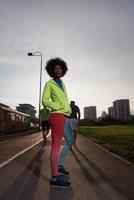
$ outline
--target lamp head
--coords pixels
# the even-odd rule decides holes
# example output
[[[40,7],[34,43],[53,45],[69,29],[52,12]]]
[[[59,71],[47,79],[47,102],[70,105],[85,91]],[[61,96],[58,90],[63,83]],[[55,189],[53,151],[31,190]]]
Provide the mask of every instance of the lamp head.
[[[29,53],[26,55],[30,56],[33,56],[33,53]]]

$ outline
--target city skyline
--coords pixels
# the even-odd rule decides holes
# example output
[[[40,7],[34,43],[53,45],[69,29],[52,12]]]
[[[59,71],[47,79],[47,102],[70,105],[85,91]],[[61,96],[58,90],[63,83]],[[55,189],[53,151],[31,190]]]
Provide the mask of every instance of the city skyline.
[[[119,119],[123,119],[124,121],[126,120],[130,120],[131,118],[132,113],[130,111],[130,104],[129,99],[117,99],[112,102],[114,104],[106,109],[108,110],[104,110],[102,111],[100,116],[99,116],[95,113],[97,113],[97,106],[93,105],[85,106],[84,109],[84,118],[89,118],[95,121],[96,119],[97,118],[102,117],[104,115],[111,116],[112,118]]]
[[[67,74],[63,79],[67,86],[69,101],[74,100],[81,110],[83,116],[83,107],[95,105],[97,108],[97,116],[100,116],[102,111],[106,111],[112,104],[115,99],[130,99],[130,108],[131,114],[134,114],[134,95],[133,90],[134,80],[133,76],[134,72],[134,59],[133,55],[134,49],[134,41],[133,37],[134,29],[134,25],[133,21],[134,15],[134,1],[130,0],[127,1],[123,0],[93,0],[89,1],[71,0],[73,1],[57,0],[54,2],[46,0],[41,0],[37,1],[33,0],[25,1],[10,0],[0,1],[0,21],[1,25],[0,40],[1,47],[0,50],[0,79],[1,91],[0,102],[8,105],[14,108],[19,104],[24,103],[32,104],[38,111],[38,101],[40,57],[28,57],[26,53],[30,52],[41,51],[43,55],[43,67],[42,90],[44,84],[49,78],[44,69],[44,66],[47,60],[53,57],[61,57],[67,62],[69,70]]]
[[[82,119],[88,118],[85,116],[89,116],[95,120],[96,119],[102,117],[103,114],[104,116],[104,112],[107,116],[108,115],[114,118],[115,118],[114,104],[117,102],[121,103],[122,105],[122,101],[124,105],[124,102],[127,102],[127,107],[128,107],[127,109],[129,110],[129,114],[128,114],[131,119],[131,115],[134,115],[131,112],[130,108],[130,104],[129,99],[117,99],[112,102],[113,104],[113,105],[109,107],[107,107],[107,110],[102,110],[100,115],[97,115],[97,106],[93,105],[87,105],[82,108],[84,109],[79,111],[83,112],[83,114],[81,118]],[[35,109],[33,106],[34,105],[29,104],[25,104],[26,103],[22,104],[18,104],[15,109],[18,110],[18,109],[20,105],[29,105],[29,106],[34,108]],[[38,114],[37,110],[35,110],[35,114],[37,111],[37,113],[36,117],[38,118],[39,117]],[[7,106],[11,107],[8,105],[3,104],[3,105]],[[121,112],[120,115],[121,117]],[[1,101],[0,103],[1,105]]]

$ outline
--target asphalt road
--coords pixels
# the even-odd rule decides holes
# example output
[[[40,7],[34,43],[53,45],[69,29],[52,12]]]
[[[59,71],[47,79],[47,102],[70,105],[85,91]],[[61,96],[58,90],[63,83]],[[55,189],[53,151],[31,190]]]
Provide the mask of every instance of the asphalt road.
[[[49,185],[51,175],[49,158],[51,143],[50,138],[45,147],[42,142],[41,142],[27,151],[20,155],[4,166],[0,168],[0,200],[67,200],[134,200],[134,167],[123,160],[119,159],[90,141],[80,136],[78,138],[78,148],[73,150],[68,156],[66,160],[65,167],[70,173],[70,179],[72,183],[71,187],[67,189],[51,188]],[[10,148],[12,146],[10,142]],[[16,145],[17,147],[17,140]]]

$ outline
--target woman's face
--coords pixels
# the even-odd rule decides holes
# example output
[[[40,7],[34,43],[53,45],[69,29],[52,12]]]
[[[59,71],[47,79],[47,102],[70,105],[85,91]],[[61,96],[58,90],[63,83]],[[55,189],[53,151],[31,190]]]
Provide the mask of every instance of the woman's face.
[[[59,65],[55,65],[54,70],[54,78],[57,79],[58,79],[63,76],[63,72],[61,66]]]

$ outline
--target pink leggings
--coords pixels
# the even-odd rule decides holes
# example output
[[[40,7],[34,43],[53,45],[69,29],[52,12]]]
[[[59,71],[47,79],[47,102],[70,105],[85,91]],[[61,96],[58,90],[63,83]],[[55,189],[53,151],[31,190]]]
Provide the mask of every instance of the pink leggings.
[[[52,170],[52,176],[57,176],[58,174],[58,169],[59,153],[61,145],[61,142],[64,135],[64,126],[66,119],[66,118],[63,114],[57,113],[51,113],[49,116],[49,121],[51,128],[52,145],[51,149],[51,153],[50,157]]]

